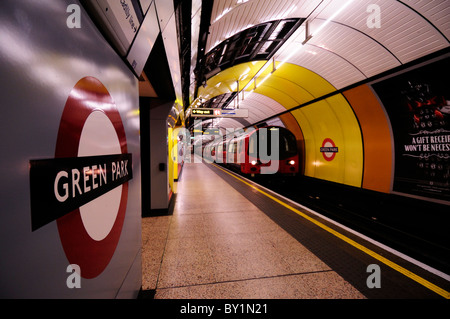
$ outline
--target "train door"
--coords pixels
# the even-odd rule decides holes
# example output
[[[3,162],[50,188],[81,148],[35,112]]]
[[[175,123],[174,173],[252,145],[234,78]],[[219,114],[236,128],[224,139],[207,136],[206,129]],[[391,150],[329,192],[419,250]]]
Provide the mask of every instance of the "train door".
[[[237,152],[237,162],[242,164],[243,163],[247,163],[248,161],[248,155],[246,151],[246,147],[245,147],[247,139],[245,138],[241,138],[238,143]]]
[[[219,143],[217,146],[216,158],[216,162],[218,163],[222,163],[224,162],[223,159],[223,143]]]
[[[230,141],[228,148],[227,157],[227,163],[231,163],[233,164],[237,163],[237,144],[236,140],[232,139],[234,140]]]

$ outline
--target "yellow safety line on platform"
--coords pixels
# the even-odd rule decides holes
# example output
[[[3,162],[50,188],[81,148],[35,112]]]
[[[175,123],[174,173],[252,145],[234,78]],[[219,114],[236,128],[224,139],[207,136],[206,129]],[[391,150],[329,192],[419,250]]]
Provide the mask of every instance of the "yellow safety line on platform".
[[[268,197],[283,206],[287,208],[325,230],[346,242],[376,259],[413,280],[447,299],[450,299],[450,293],[421,277],[382,256],[358,243],[344,235],[327,226],[304,213],[269,194],[255,186],[236,176],[218,166],[213,164],[216,167],[233,177],[256,190],[262,194]]]

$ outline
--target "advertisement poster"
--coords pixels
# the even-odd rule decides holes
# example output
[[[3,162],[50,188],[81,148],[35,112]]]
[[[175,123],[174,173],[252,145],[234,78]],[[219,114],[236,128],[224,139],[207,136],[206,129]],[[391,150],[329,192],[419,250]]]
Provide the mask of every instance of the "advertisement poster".
[[[449,183],[450,167],[450,89],[449,68],[450,58],[446,58],[422,66],[372,85],[384,106],[391,122],[393,134],[395,151],[395,167],[393,191],[403,193],[450,202],[450,187]]]

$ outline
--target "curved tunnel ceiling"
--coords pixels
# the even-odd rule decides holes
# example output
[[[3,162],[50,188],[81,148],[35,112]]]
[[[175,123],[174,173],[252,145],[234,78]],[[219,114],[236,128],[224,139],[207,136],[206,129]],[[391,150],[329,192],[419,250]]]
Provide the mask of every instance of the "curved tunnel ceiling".
[[[191,107],[198,107],[213,97],[232,92],[241,92],[228,107],[248,108],[250,117],[245,120],[223,119],[220,125],[226,127],[244,127],[246,122],[253,124],[311,100],[366,79],[449,46],[450,26],[448,19],[450,8],[445,0],[424,1],[418,0],[405,1],[383,0],[374,1],[354,0],[281,0],[223,0],[214,2],[206,49],[207,53],[220,43],[236,34],[253,26],[277,19],[299,18],[303,22],[281,47],[273,55],[274,65],[272,60],[253,61],[236,65],[219,72],[208,79],[198,90],[198,97],[192,102]],[[306,32],[313,37],[306,38]],[[378,7],[380,15],[376,16]]]

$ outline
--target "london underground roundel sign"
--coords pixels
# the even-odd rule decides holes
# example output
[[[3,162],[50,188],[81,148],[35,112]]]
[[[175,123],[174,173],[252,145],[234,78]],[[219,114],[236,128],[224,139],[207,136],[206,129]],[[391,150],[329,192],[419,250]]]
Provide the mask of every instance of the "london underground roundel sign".
[[[333,140],[330,138],[325,138],[322,143],[320,150],[325,160],[330,161],[331,161],[335,158],[337,151],[338,153],[338,148],[335,144]]]
[[[32,226],[34,230],[56,219],[61,243],[70,264],[77,264],[80,268],[82,278],[93,278],[102,273],[112,258],[120,237],[126,211],[128,195],[128,182],[132,177],[132,157],[127,150],[127,141],[121,117],[113,100],[108,91],[100,81],[92,77],[85,77],[78,82],[70,93],[63,112],[58,133],[54,159],[50,159],[30,161],[30,175]]]

